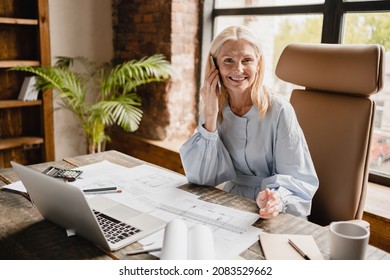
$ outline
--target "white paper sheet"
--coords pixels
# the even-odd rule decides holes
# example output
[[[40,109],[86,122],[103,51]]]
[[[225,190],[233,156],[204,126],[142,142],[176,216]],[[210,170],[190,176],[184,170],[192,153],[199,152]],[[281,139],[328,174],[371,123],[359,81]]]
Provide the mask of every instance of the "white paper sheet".
[[[233,259],[252,244],[258,240],[258,235],[262,230],[251,225],[259,218],[257,214],[239,210],[224,206],[199,200],[198,196],[176,188],[187,182],[186,177],[163,169],[147,165],[142,165],[131,168],[127,168],[105,161],[95,164],[79,168],[84,171],[82,175],[84,179],[75,181],[71,183],[82,188],[94,183],[98,184],[110,182],[114,186],[120,187],[124,192],[117,194],[105,194],[106,196],[123,204],[158,217],[167,221],[171,221],[175,219],[182,219],[189,228],[198,224],[202,224],[210,228],[214,236],[217,259]],[[163,242],[163,231],[138,241],[146,247],[160,247]],[[159,257],[161,253],[156,252],[151,253]]]
[[[71,183],[72,185],[80,187],[82,189],[87,189],[95,187],[116,187],[123,190],[126,194],[126,198],[132,197],[136,197],[164,191],[170,188],[175,188],[187,182],[186,177],[163,169],[144,164],[131,168],[127,168],[110,162],[106,160],[99,163],[94,164],[81,167],[79,169],[83,171],[82,176],[83,179],[79,179]]]
[[[235,209],[217,204],[206,202],[190,196],[172,195],[176,191],[170,190],[167,192],[161,193],[155,196],[151,195],[147,197],[138,197],[139,201],[143,201],[145,204],[150,205],[150,208],[155,210],[149,213],[164,220],[170,221],[176,219],[181,219],[186,223],[189,228],[197,224],[202,224],[210,228],[213,233],[215,242],[216,259],[234,259],[243,251],[258,241],[258,235],[262,230],[251,225],[259,218],[257,214]],[[162,238],[163,234],[157,234],[153,246],[156,247],[162,244]],[[153,243],[152,238],[148,238],[147,241],[141,240],[139,242],[144,245]],[[159,258],[160,253],[151,253]]]
[[[16,181],[16,182],[6,185],[2,186],[3,188],[12,190],[22,192],[27,193],[27,191],[24,186],[22,182],[20,181]]]
[[[177,188],[183,184],[187,183],[186,177],[166,170],[148,165],[142,165],[131,168],[124,167],[105,160],[101,162],[77,168],[83,171],[82,178],[70,183],[81,188],[90,188],[94,186],[116,186],[124,191],[122,193],[108,194],[104,195],[123,204],[158,217],[167,221],[171,221],[175,219],[181,219],[186,223],[188,228],[198,224],[204,225],[210,228],[213,234],[216,254],[216,259],[235,259],[239,254],[258,240],[258,235],[262,230],[251,225],[259,218],[257,214],[239,210],[212,203],[202,201],[195,195]],[[164,231],[162,230],[139,241],[145,248],[152,247],[162,247]],[[6,188],[27,192],[20,181],[6,186]],[[161,252],[152,253],[159,258]]]

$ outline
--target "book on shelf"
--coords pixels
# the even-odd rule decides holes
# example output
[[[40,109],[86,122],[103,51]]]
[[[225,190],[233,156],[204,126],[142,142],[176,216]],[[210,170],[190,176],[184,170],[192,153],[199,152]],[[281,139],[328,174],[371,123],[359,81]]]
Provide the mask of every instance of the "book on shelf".
[[[33,101],[38,99],[38,92],[40,92],[36,89],[35,84],[37,80],[36,76],[28,76],[30,77],[25,77],[18,97],[18,100],[27,101]]]

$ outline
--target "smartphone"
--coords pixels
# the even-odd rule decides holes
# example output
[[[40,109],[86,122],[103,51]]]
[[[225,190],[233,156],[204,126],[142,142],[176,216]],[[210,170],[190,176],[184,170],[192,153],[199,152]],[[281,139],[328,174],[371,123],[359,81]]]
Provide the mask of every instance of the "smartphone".
[[[212,56],[210,56],[210,62],[212,66],[213,66],[217,69],[219,68],[217,67],[215,62]],[[219,79],[217,83],[218,88],[218,92],[220,95],[221,91],[221,84]],[[219,78],[220,80],[220,75]]]

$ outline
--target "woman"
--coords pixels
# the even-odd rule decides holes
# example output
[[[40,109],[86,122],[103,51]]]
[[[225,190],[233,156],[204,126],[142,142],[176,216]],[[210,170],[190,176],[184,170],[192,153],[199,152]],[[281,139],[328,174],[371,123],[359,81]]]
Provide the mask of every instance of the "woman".
[[[210,61],[206,67],[206,72],[203,86],[200,91],[204,104],[204,123],[199,125],[196,132],[180,149],[181,159],[189,182],[197,184],[215,186],[225,182],[223,190],[255,200],[260,208],[259,213],[260,217],[266,219],[277,216],[281,212],[287,212],[297,216],[307,217],[310,213],[312,199],[318,187],[318,181],[305,139],[297,120],[293,109],[289,102],[280,96],[272,93],[262,85],[264,69],[264,59],[259,41],[249,30],[243,27],[232,26],[222,31],[211,44],[209,55],[216,66]]]

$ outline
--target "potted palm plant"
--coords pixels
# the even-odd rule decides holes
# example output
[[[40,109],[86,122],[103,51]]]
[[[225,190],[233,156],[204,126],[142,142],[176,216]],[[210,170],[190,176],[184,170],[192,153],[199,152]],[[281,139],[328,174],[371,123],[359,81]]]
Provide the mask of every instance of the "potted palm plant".
[[[35,87],[39,90],[45,91],[49,89],[53,90],[54,96],[59,98],[63,107],[72,111],[79,120],[87,139],[89,154],[105,150],[105,145],[110,139],[106,132],[106,128],[113,125],[117,125],[129,133],[137,130],[142,117],[141,100],[136,91],[137,87],[149,83],[163,81],[173,74],[170,63],[161,55],[153,55],[139,60],[127,61],[115,66],[109,63],[105,63],[99,66],[84,57],[59,57],[54,66],[44,67],[19,66],[11,69],[13,70],[30,72],[38,77]],[[81,71],[73,70],[77,68]]]

